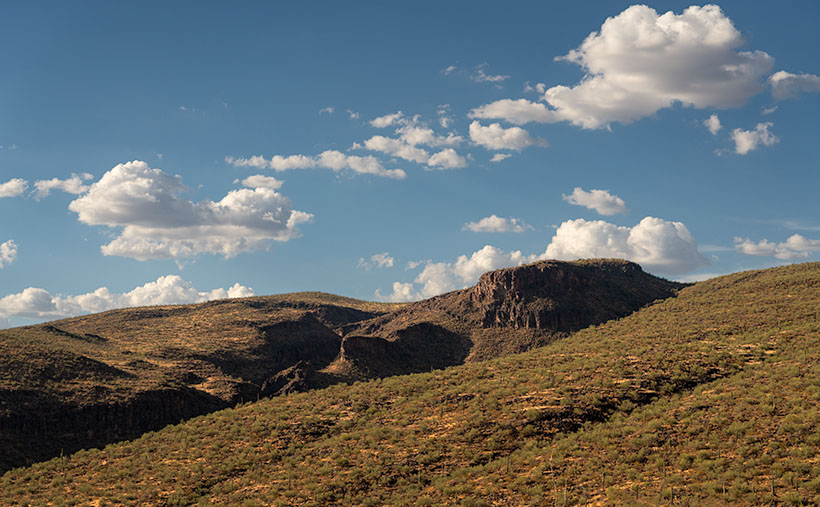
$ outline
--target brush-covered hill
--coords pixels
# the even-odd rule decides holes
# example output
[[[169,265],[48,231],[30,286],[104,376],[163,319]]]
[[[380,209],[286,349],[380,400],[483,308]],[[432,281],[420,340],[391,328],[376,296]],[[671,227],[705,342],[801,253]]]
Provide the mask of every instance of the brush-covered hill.
[[[307,293],[217,301],[202,304],[124,309],[37,325],[0,331],[0,471],[73,451],[135,437],[168,424],[259,398],[396,374],[427,371],[530,349],[587,326],[628,314],[657,299],[671,296],[682,286],[644,273],[638,265],[618,260],[564,262],[550,261],[486,273],[476,286],[412,304],[370,303],[328,294]]]
[[[100,450],[91,450],[6,473],[0,480],[0,503],[187,505],[201,503],[235,505],[613,505],[820,505],[820,294],[820,263],[728,275],[682,289],[677,297],[658,302],[626,317],[585,329],[531,351],[425,373],[399,376],[266,399],[210,414]]]

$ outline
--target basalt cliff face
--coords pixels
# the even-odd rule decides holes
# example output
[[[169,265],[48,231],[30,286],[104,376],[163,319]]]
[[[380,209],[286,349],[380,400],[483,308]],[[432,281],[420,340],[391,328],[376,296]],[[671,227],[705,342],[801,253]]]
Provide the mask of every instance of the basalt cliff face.
[[[588,326],[627,315],[656,300],[672,296],[682,286],[644,273],[638,265],[616,259],[569,262],[547,261],[487,273],[472,287],[406,305],[369,303],[316,292],[220,301],[194,305],[124,309],[44,324],[0,331],[0,471],[83,448],[130,438],[180,420],[259,398],[323,387],[337,383],[436,369],[528,350]]]

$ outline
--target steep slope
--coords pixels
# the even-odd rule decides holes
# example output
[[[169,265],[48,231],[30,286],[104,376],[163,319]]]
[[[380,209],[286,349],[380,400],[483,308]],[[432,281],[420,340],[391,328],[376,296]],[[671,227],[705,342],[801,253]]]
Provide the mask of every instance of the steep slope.
[[[577,330],[627,315],[656,300],[673,296],[683,285],[646,274],[636,263],[613,259],[596,259],[571,262],[543,261],[523,266],[493,271],[482,275],[476,286],[404,306],[396,311],[370,320],[345,326],[341,357],[326,370],[359,378],[372,377],[375,371],[379,376],[426,371],[430,369],[493,358],[543,345]]]
[[[666,504],[695,505],[820,504],[820,447],[816,430],[820,415],[820,263],[729,275],[682,289],[678,296],[531,351],[437,371],[390,378],[264,400],[204,416],[128,442],[12,471],[0,478],[0,504],[103,502],[154,505],[197,503],[319,505],[479,505]]]

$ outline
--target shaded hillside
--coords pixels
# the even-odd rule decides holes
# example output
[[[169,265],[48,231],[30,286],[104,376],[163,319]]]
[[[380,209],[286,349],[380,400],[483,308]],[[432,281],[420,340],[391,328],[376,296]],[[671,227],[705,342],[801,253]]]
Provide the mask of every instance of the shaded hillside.
[[[617,259],[570,262],[549,261],[486,273],[476,286],[409,305],[371,303],[320,293],[308,293],[218,301],[200,304],[123,309],[0,332],[0,465],[1,470],[77,450],[129,438],[180,420],[259,398],[360,380],[411,372],[422,372],[525,350],[544,344],[583,327],[628,314],[657,299],[669,297],[681,286],[644,273],[638,265]]]
[[[264,400],[200,417],[135,440],[8,472],[0,480],[0,503],[103,502],[152,505],[197,503],[319,505],[527,505],[618,504],[641,505],[797,505],[820,504],[820,444],[817,431],[820,414],[820,263],[728,275],[684,289],[673,298],[526,353],[436,371],[354,384]]]
[[[192,305],[123,309],[20,328],[0,330],[0,470],[84,448],[133,437],[181,420],[271,394],[282,388],[281,376],[296,366],[324,367],[338,355],[342,338],[330,329],[395,309],[398,305],[365,302],[322,293],[300,293],[288,295],[225,300]]]

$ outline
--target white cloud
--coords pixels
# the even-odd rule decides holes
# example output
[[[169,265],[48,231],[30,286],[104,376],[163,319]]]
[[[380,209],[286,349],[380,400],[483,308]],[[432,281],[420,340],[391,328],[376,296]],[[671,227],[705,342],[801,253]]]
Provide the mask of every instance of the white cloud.
[[[283,184],[283,182],[272,177],[261,175],[251,175],[242,180],[242,184],[246,187],[251,188],[267,188],[275,190],[280,188]]]
[[[332,106],[328,106],[319,110],[319,114],[332,114],[335,112],[335,108]]]
[[[762,109],[762,115],[769,115],[777,111],[778,107],[779,106],[773,106],[771,107]]]
[[[578,205],[594,210],[600,214],[607,216],[617,214],[626,214],[628,210],[623,199],[604,190],[594,189],[588,192],[584,191],[581,187],[575,187],[572,194],[568,195],[562,195],[563,199],[571,204]]]
[[[237,283],[226,289],[220,288],[209,291],[200,291],[190,282],[177,275],[160,276],[156,281],[147,283],[128,292],[119,294],[110,292],[108,288],[101,287],[92,292],[74,296],[57,295],[53,296],[47,291],[41,288],[27,288],[20,293],[8,295],[0,299],[0,317],[5,318],[13,317],[42,318],[59,318],[104,311],[117,308],[156,305],[168,305],[196,303],[219,299],[254,296],[253,290]]]
[[[389,268],[394,266],[394,258],[387,252],[374,254],[369,259],[359,258],[358,267],[367,270],[375,268]]]
[[[471,80],[477,83],[489,82],[490,83],[500,83],[510,78],[510,75],[501,75],[499,74],[495,75],[487,74],[485,70],[488,64],[484,63],[477,66],[475,72],[470,77]]]
[[[468,115],[471,118],[488,119],[503,119],[513,124],[522,125],[530,122],[545,123],[551,123],[561,121],[561,117],[554,111],[549,109],[543,104],[530,101],[526,99],[502,99],[491,103],[481,106],[470,111]]]
[[[370,121],[371,126],[378,128],[385,128],[393,125],[399,122],[403,118],[403,114],[400,110],[399,112],[378,117]]]
[[[547,86],[543,83],[536,83],[535,85],[531,85],[529,81],[527,81],[524,86],[523,91],[526,93],[533,93],[544,94],[547,88]]]
[[[509,149],[510,150],[520,150],[529,146],[535,145],[545,147],[548,145],[545,140],[531,136],[527,131],[519,127],[502,128],[499,123],[493,123],[487,126],[482,126],[476,119],[470,124],[469,131],[470,137],[475,143],[488,149],[497,150]]]
[[[502,153],[497,153],[493,155],[493,156],[490,160],[490,162],[496,163],[504,160],[511,157],[511,155],[510,154]]]
[[[771,69],[774,60],[763,51],[737,51],[745,43],[739,33],[717,5],[691,6],[679,15],[670,11],[660,15],[653,9],[644,5],[633,5],[614,17],[608,18],[597,32],[592,32],[579,47],[556,59],[578,64],[587,73],[576,86],[554,86],[546,90],[543,98],[551,109],[542,109],[531,103],[521,102],[518,106],[537,118],[522,117],[520,112],[511,112],[511,101],[489,104],[473,111],[474,117],[504,119],[519,123],[525,120],[547,122],[566,121],[586,129],[607,128],[613,121],[627,124],[679,103],[698,108],[724,108],[742,106],[752,96],[761,92],[764,87],[762,79]]]
[[[360,118],[360,114],[349,109],[346,110],[346,111],[349,117],[349,119],[355,120]]]
[[[430,154],[425,150],[406,143],[401,140],[378,135],[364,141],[365,148],[372,151],[376,151],[417,163],[425,163],[429,160]]]
[[[444,169],[466,168],[468,164],[466,159],[460,155],[452,148],[447,148],[432,155],[428,161],[428,166]]]
[[[454,71],[457,70],[457,66],[453,65],[450,65],[443,69],[442,72],[444,75],[448,75]]]
[[[769,83],[772,88],[772,94],[775,99],[785,99],[795,97],[801,93],[820,92],[820,76],[805,73],[797,75],[784,71],[778,71],[769,77]]]
[[[82,182],[94,178],[90,173],[83,173],[82,175],[72,174],[71,178],[63,180],[57,178],[53,178],[49,180],[41,180],[35,181],[34,185],[37,190],[34,197],[38,200],[48,196],[52,190],[60,190],[67,193],[74,194],[82,194],[90,188]]]
[[[475,232],[510,232],[519,233],[534,229],[520,219],[512,217],[508,218],[499,217],[493,214],[488,217],[485,217],[476,222],[468,222],[463,226],[462,230],[469,230]]]
[[[14,178],[4,183],[0,183],[0,198],[11,197],[22,195],[28,187],[28,181],[20,178]]]
[[[775,243],[764,239],[757,243],[752,242],[749,238],[734,237],[735,248],[738,252],[749,255],[764,256],[770,256],[785,260],[802,259],[810,257],[812,251],[820,251],[820,239],[816,240],[809,239],[799,234],[794,234],[788,238],[785,242]]]
[[[18,248],[16,243],[12,240],[8,240],[1,244],[0,245],[0,269],[7,265],[11,263],[17,258]]]
[[[288,170],[314,168],[323,168],[338,171],[348,169],[361,174],[369,174],[396,179],[405,179],[406,173],[400,169],[386,170],[379,160],[371,156],[363,157],[348,155],[335,150],[327,150],[314,157],[299,154],[286,156],[274,155],[269,161],[261,156],[255,156],[248,158],[226,156],[225,161],[237,167],[251,167],[261,169],[270,168],[280,172]]]
[[[743,155],[757,149],[759,145],[771,146],[780,141],[779,138],[769,131],[769,128],[773,126],[773,122],[767,122],[763,123],[758,123],[755,129],[747,131],[737,128],[732,131],[731,137],[735,144],[735,153]]]
[[[89,225],[103,225],[115,228],[122,227],[119,236],[101,248],[103,254],[130,257],[140,260],[155,259],[179,259],[193,257],[202,253],[218,254],[228,257],[267,246],[270,240],[286,241],[299,235],[296,225],[311,220],[313,215],[292,209],[290,200],[270,188],[272,178],[261,181],[269,185],[231,191],[219,201],[205,200],[195,203],[179,196],[186,190],[179,176],[172,176],[141,161],[134,161],[116,165],[92,185],[86,194],[70,203],[69,209],[77,213],[80,221]],[[252,177],[250,183],[259,184],[259,179]]]
[[[709,264],[698,250],[697,244],[689,231],[683,223],[668,221],[652,217],[645,217],[640,223],[633,227],[618,226],[604,221],[588,221],[581,219],[565,221],[558,228],[543,257],[564,260],[607,257],[621,258],[636,262],[648,271],[661,274],[680,274],[689,272]]]
[[[703,125],[706,126],[709,131],[712,135],[716,135],[722,128],[721,123],[717,114],[711,114],[709,118],[703,122]]]
[[[396,282],[393,285],[393,293],[383,297],[377,290],[376,297],[380,299],[394,301],[405,301],[431,297],[436,295],[466,287],[475,283],[481,274],[496,269],[524,264],[536,260],[536,256],[525,256],[519,251],[506,252],[491,245],[487,245],[469,256],[460,255],[454,263],[436,263],[428,262],[422,271],[415,279],[413,284]]]

